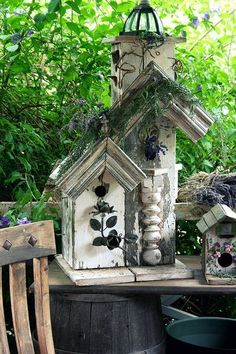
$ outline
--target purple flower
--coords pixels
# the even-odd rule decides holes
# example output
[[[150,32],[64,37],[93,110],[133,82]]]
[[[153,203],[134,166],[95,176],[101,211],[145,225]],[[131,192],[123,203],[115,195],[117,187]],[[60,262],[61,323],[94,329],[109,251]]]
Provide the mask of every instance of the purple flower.
[[[202,90],[202,85],[200,83],[199,86],[198,84],[196,88],[197,92],[201,92]]]
[[[81,98],[77,101],[78,103],[78,105],[83,106],[86,104],[86,100],[82,98]]]
[[[15,44],[19,43],[22,39],[22,34],[20,33],[16,33],[12,35],[11,37],[11,41],[14,45]]]
[[[27,12],[25,11],[27,10],[21,9],[17,9],[14,11],[14,15],[17,16],[21,15]]]
[[[210,16],[209,12],[205,12],[203,16],[203,20],[209,20],[210,18]]]
[[[8,217],[4,216],[3,215],[0,219],[0,225],[3,225],[8,226],[10,223],[10,221]]]
[[[35,33],[34,32],[33,30],[28,30],[26,33],[27,36],[30,36]]]
[[[17,218],[17,225],[26,224],[32,223],[31,222],[27,217],[23,217],[22,219]]]
[[[198,18],[199,17],[194,17],[191,23],[193,27],[197,28],[199,26],[200,22]]]
[[[211,11],[213,13],[220,14],[221,12],[221,7],[217,7],[219,8],[212,8]]]

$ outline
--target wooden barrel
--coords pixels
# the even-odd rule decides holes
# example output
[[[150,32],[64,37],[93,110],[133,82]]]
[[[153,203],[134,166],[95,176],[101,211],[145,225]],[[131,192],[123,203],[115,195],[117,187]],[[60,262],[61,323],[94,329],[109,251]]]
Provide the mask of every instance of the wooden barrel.
[[[161,305],[159,296],[147,295],[124,296],[95,294],[79,294],[66,293],[62,294],[51,294],[51,311],[54,341],[57,354],[165,354],[165,337],[161,314]]]

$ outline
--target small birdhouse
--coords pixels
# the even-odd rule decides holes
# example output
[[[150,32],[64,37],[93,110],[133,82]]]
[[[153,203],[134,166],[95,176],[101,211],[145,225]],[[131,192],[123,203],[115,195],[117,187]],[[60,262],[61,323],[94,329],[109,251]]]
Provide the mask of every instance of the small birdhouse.
[[[135,243],[138,237],[135,235],[126,235],[125,228],[125,215],[127,215],[125,208],[125,191],[130,192],[139,184],[143,181],[146,176],[138,166],[133,163],[125,153],[109,138],[105,138],[90,149],[64,173],[61,176],[56,182],[56,186],[62,193],[62,210],[63,214],[62,227],[63,225],[62,235],[63,257],[73,269],[87,269],[117,267],[125,266],[127,255],[125,249],[125,242]],[[53,174],[55,175],[63,167],[64,161]]]
[[[198,229],[203,233],[203,268],[207,281],[211,284],[226,284],[231,283],[236,284],[236,213],[232,211],[227,205],[216,204],[208,213],[207,212],[197,224]]]

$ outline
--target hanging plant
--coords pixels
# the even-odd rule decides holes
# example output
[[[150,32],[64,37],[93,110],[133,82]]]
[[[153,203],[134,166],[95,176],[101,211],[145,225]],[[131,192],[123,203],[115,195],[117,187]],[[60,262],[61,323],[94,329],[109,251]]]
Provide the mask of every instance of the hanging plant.
[[[145,155],[148,161],[149,160],[154,160],[158,155],[158,158],[160,153],[162,153],[164,155],[166,155],[166,151],[168,151],[168,150],[167,146],[162,143],[158,144],[157,143],[157,137],[154,135],[152,135],[146,138],[145,147]]]

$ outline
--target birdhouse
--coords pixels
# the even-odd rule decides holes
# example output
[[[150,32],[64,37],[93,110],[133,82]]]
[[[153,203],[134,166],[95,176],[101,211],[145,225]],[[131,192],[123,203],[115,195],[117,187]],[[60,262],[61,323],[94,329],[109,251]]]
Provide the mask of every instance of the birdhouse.
[[[174,58],[174,44],[186,40],[164,36],[160,19],[148,1],[141,1],[140,5],[134,9],[127,21],[120,36],[104,41],[112,45],[112,106],[106,113],[107,128],[104,140],[99,140],[94,146],[87,144],[87,150],[67,169],[68,158],[51,174],[51,180],[62,193],[63,231],[63,251],[60,265],[74,279],[78,278],[78,272],[85,269],[98,269],[102,275],[102,269],[123,268],[130,271],[136,281],[191,277],[192,273],[181,264],[175,261],[175,201],[177,196],[178,176],[178,167],[176,163],[176,128],[180,129],[194,142],[204,135],[213,122],[212,117],[208,115],[188,90],[175,82],[176,70],[180,63]],[[130,276],[123,276],[123,281],[130,281]],[[67,266],[77,273],[72,275]],[[113,274],[113,281],[119,281]],[[152,32],[146,31],[145,26]]]
[[[231,283],[236,284],[236,213],[232,211],[227,205],[216,204],[210,211],[205,214],[197,224],[198,229],[203,233],[203,261],[202,259],[203,269],[207,281],[211,284],[226,284]]]
[[[56,181],[56,187],[62,191],[62,205],[63,217],[62,224],[63,228],[62,235],[63,257],[73,269],[83,269],[104,268],[125,266],[126,253],[124,249],[124,239],[129,242],[136,241],[137,235],[127,236],[125,230],[125,216],[127,213],[125,209],[125,191],[130,192],[142,182],[146,176],[140,168],[134,163],[130,159],[111,139],[105,138],[90,149],[77,161]],[[59,169],[63,168],[64,161],[53,174],[57,173]]]

